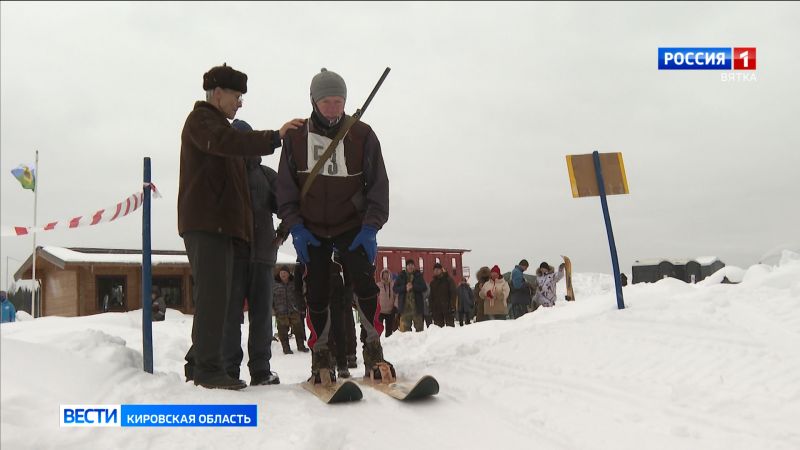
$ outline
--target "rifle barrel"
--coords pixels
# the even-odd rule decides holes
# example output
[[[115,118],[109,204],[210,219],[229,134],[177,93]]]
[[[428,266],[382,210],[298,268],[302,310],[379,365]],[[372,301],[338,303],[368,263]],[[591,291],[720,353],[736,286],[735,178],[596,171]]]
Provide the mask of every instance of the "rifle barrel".
[[[362,115],[365,111],[369,105],[384,81],[391,69],[387,67],[380,78],[376,85],[373,89],[369,96],[360,110]]]

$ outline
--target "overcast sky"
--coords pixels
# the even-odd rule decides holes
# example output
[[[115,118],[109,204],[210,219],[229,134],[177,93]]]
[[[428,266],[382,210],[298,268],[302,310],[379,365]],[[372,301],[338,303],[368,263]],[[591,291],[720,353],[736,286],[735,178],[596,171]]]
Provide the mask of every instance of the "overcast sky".
[[[250,76],[243,106],[238,115],[257,129],[277,129],[290,118],[310,115],[309,82],[322,66],[342,74],[348,85],[347,113],[360,107],[385,66],[393,69],[363,119],[373,127],[381,142],[391,185],[390,220],[378,235],[379,245],[467,248],[465,263],[473,268],[497,264],[506,272],[522,258],[555,264],[561,254],[571,255],[576,272],[612,272],[599,198],[572,199],[564,155],[622,151],[631,194],[608,198],[623,272],[638,258],[717,256],[730,265],[748,266],[775,249],[800,247],[800,47],[800,6],[796,3],[619,4],[445,3],[14,3],[2,2],[0,47],[1,125],[0,177],[2,226],[32,224],[33,192],[22,189],[9,171],[21,163],[33,163],[35,149],[40,150],[38,223],[69,218],[114,204],[141,188],[143,156],[152,157],[153,179],[165,198],[153,201],[153,249],[184,249],[177,232],[176,206],[181,128],[194,102],[202,97],[202,73],[223,61]],[[719,71],[657,71],[657,48],[668,46],[757,47],[757,80],[722,81]],[[141,214],[100,226],[39,234],[39,245],[127,248],[141,247]],[[31,252],[31,237],[4,237],[0,254],[4,280],[7,256],[12,273]],[[277,154],[262,160],[277,169]],[[294,253],[290,241],[280,251]]]

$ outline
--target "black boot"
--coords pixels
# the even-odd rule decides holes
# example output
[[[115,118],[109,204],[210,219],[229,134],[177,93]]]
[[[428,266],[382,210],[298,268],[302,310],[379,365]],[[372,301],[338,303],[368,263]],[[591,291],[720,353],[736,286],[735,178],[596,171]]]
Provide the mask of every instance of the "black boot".
[[[194,383],[195,385],[210,389],[216,389],[237,390],[245,388],[247,386],[245,382],[241,380],[232,378],[225,374],[224,374],[201,379],[203,380],[194,379]]]
[[[292,354],[294,353],[290,348],[288,340],[282,340],[281,343],[284,355],[285,354]]]
[[[351,376],[349,369],[346,363],[344,364],[337,364],[337,373],[339,377],[343,379],[350,378]]]
[[[258,372],[251,374],[251,379],[250,386],[263,385],[275,385],[280,384],[280,380],[278,376],[275,372],[268,371],[266,372]]]
[[[356,355],[349,355],[346,357],[347,363],[347,367],[350,368],[356,368],[358,367]]]
[[[297,336],[296,340],[297,346],[297,350],[301,352],[309,352],[309,349],[305,346],[303,338],[299,336]]]

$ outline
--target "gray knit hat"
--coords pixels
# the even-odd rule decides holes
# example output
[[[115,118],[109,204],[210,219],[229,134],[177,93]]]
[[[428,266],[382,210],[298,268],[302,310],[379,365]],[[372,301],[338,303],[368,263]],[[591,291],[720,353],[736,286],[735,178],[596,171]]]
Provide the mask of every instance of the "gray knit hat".
[[[343,78],[335,72],[329,71],[325,68],[322,68],[320,72],[313,77],[310,87],[310,91],[312,99],[315,103],[325,97],[332,96],[340,96],[346,99],[347,97],[347,90],[345,82]]]

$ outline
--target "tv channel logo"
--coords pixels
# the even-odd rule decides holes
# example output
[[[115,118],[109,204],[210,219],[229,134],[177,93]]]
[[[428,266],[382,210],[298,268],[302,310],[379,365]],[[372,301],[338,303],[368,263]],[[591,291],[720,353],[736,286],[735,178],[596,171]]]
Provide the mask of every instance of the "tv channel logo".
[[[78,405],[60,405],[60,427],[257,427],[258,423],[257,404],[228,405],[223,404],[207,405],[200,404],[184,405],[175,405],[153,404],[148,405],[134,404],[110,405],[82,404]]]
[[[659,47],[658,52],[658,70],[756,70],[756,63],[757,59],[755,47]]]

